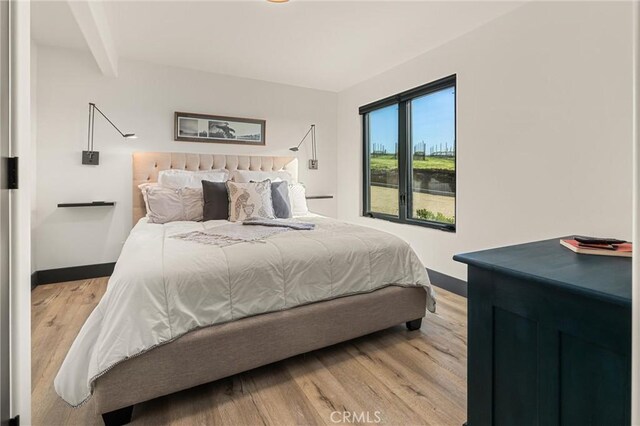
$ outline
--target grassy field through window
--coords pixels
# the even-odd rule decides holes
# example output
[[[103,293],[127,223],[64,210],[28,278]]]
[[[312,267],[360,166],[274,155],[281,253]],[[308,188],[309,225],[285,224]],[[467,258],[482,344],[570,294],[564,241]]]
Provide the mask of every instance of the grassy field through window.
[[[455,160],[450,157],[430,157],[426,156],[425,160],[415,159],[414,158],[413,165],[414,170],[419,169],[439,170],[448,171],[455,171]],[[393,154],[384,154],[380,155],[372,156],[370,160],[370,166],[371,170],[390,170],[397,169],[398,165],[397,160]]]
[[[455,159],[451,157],[432,157],[426,156],[424,160],[414,158],[413,163],[414,188],[413,197],[413,207],[412,218],[448,223],[455,223],[455,196],[451,195],[439,195],[425,192],[428,187],[428,182],[421,183],[420,176],[425,173],[432,172],[455,175]],[[398,203],[397,177],[398,173],[398,162],[394,154],[383,154],[370,157],[371,175],[371,211],[384,213],[397,216],[399,212]]]
[[[455,216],[455,208],[454,197],[435,195],[420,193],[414,193],[414,197],[413,202],[414,206],[414,217],[419,218],[418,210],[424,210],[429,211],[435,214],[440,213],[446,217],[453,219]],[[371,211],[398,215],[398,189],[375,186],[371,186]],[[429,217],[422,217],[428,220],[435,220]],[[444,222],[448,224],[454,222]]]

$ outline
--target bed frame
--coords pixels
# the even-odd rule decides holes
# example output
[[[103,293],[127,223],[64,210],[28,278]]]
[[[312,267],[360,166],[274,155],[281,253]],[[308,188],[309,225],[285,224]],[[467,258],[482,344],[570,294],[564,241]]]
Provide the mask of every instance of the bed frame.
[[[101,414],[106,425],[122,425],[130,422],[134,404],[139,403],[213,381],[294,356],[404,323],[410,331],[419,329],[426,310],[426,293],[423,288],[390,286],[375,291],[306,305],[287,310],[259,315],[196,330],[166,344],[118,364],[95,381],[93,396],[97,413]],[[144,203],[137,187],[141,183],[157,181],[158,172],[167,169],[204,170],[223,168],[234,170],[289,171],[297,181],[297,160],[293,157],[273,157],[170,153],[133,153],[133,214],[134,224],[145,215]]]

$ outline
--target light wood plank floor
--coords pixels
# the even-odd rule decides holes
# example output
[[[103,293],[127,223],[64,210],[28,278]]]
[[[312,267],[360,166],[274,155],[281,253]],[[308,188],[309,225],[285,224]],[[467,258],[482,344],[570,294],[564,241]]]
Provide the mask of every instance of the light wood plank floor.
[[[293,358],[135,406],[132,425],[289,425],[375,423],[394,425],[460,425],[465,421],[466,405],[466,299],[438,289],[438,313],[425,318],[421,332],[408,332],[403,325]],[[53,379],[67,351],[86,318],[103,295],[106,288],[107,278],[38,286],[32,293],[32,374],[33,420],[35,425],[87,425],[102,424],[91,401],[79,409],[69,408],[56,394],[53,388]],[[358,422],[348,417],[343,412],[356,413]]]

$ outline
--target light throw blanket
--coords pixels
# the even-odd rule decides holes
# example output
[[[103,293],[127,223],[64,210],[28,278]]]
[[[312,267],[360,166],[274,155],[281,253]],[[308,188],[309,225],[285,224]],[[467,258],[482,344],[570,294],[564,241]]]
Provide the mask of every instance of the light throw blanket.
[[[316,224],[300,222],[290,219],[252,219],[220,226],[206,230],[200,230],[172,236],[173,238],[205,244],[216,245],[222,247],[245,242],[260,242],[273,235],[293,229],[298,230],[313,230]]]
[[[305,217],[304,220],[316,224],[314,232],[293,230],[275,235],[265,240],[265,244],[238,244],[222,247],[175,239],[170,236],[201,230],[208,230],[229,223],[225,221],[193,222],[173,222],[165,224],[148,224],[144,218],[134,227],[124,246],[104,296],[86,321],[72,345],[54,381],[55,391],[72,406],[79,406],[90,398],[95,380],[115,365],[175,339],[192,330],[259,314],[284,310],[309,303],[372,291],[392,285],[425,287],[428,309],[435,312],[435,300],[425,268],[407,243],[388,233],[320,217]]]
[[[284,232],[289,231],[288,227],[279,227],[257,226],[246,227],[239,223],[232,223],[234,224],[223,225],[210,230],[202,230],[189,232],[172,236],[172,238],[195,242],[205,244],[209,244],[224,247],[235,244],[251,242],[261,242],[273,235]]]
[[[256,225],[274,227],[283,227],[298,230],[312,230],[316,227],[314,223],[304,222],[300,222],[294,219],[253,219],[249,220],[245,220],[242,225]]]

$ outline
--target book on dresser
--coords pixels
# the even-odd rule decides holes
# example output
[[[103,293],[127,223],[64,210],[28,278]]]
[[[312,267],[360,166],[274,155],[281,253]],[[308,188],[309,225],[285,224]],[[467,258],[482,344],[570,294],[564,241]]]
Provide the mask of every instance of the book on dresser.
[[[623,257],[632,257],[632,243],[610,244],[584,244],[579,242],[574,239],[561,239],[560,244],[565,247],[574,252],[580,254]]]

